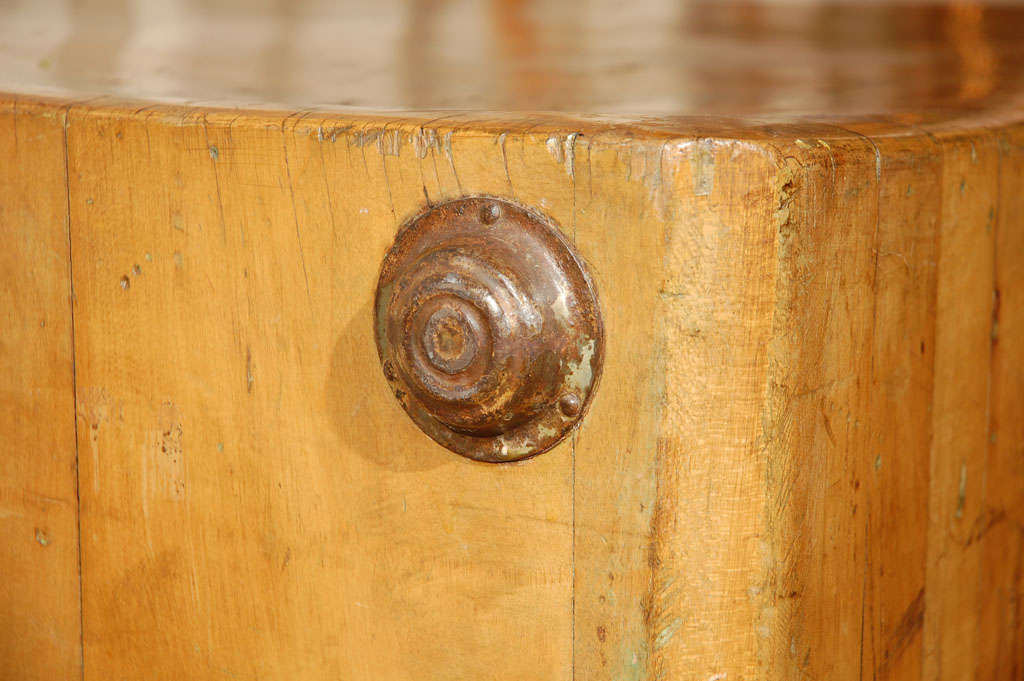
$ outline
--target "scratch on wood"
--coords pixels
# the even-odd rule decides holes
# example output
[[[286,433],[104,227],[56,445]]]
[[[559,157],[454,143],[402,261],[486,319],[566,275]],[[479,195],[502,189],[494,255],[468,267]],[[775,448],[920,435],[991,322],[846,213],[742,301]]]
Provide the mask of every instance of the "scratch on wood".
[[[957,506],[954,514],[957,519],[959,519],[963,517],[966,498],[967,476],[967,467],[966,462],[962,462],[961,465],[958,492],[958,497]]]
[[[565,158],[564,154],[564,150],[557,136],[552,135],[547,138],[546,145],[547,149],[552,156],[559,164],[563,163]]]
[[[368,130],[360,130],[352,133],[351,138],[352,144],[361,148],[377,140],[381,133],[381,129],[370,129]]]
[[[450,166],[460,194],[463,192],[460,179],[454,163],[454,158],[452,141],[453,131],[448,131],[443,138],[443,149]]]
[[[401,146],[401,134],[399,130],[383,131],[376,139],[376,146],[379,153],[383,156],[391,155],[392,156],[400,156]]]
[[[210,143],[207,120],[204,115],[202,123],[203,134],[206,143],[210,151],[211,161],[214,163],[213,172],[215,191],[217,197],[219,222],[222,230],[222,239],[224,244],[227,244],[226,229],[226,222],[224,213],[223,204],[218,171],[216,167],[216,162],[219,157],[219,152],[218,148]]]
[[[567,135],[565,142],[565,163],[566,171],[570,179],[575,180],[574,172],[575,160],[575,146],[576,140],[580,133],[574,132]]]
[[[246,387],[247,393],[251,394],[252,392],[254,381],[253,366],[252,361],[251,346],[247,345],[246,348],[246,366],[245,370],[246,374]]]
[[[438,144],[437,135],[435,129],[425,129],[421,127],[411,136],[411,140],[415,155],[421,160],[425,158],[431,149],[436,149]]]
[[[575,147],[577,138],[582,134],[578,132],[573,132],[566,135],[564,139],[557,135],[552,135],[547,138],[546,143],[546,148],[554,160],[558,163],[564,165],[567,175],[574,180],[575,167]]]
[[[681,618],[676,617],[663,628],[657,635],[654,641],[654,650],[659,650],[665,647],[671,640],[674,635],[681,626],[683,622]]]
[[[1001,509],[989,509],[978,515],[973,525],[970,533],[964,544],[965,549],[981,539],[994,527],[1006,521],[1007,517],[1006,512]]]
[[[312,308],[312,300],[310,288],[308,272],[303,248],[298,216],[291,173],[287,142],[283,140],[283,154],[289,193],[292,208],[298,251],[300,263],[303,273],[307,297],[311,310]]]
[[[509,191],[513,198],[516,196],[512,181],[510,174],[508,159],[505,143],[507,138],[507,133],[503,131],[497,138],[496,142],[500,148],[503,166],[507,183],[508,183]]]

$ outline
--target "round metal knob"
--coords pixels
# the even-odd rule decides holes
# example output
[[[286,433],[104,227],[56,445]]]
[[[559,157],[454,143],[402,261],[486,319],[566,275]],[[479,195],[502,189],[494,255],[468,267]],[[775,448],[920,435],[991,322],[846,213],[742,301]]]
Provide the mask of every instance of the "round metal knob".
[[[599,377],[603,355],[603,331],[595,292],[583,265],[557,228],[543,217],[506,201],[481,196],[452,201],[430,209],[406,223],[383,262],[376,298],[376,340],[386,379],[409,416],[435,441],[464,456],[481,461],[500,462],[525,459],[553,447],[579,422],[586,410]]]

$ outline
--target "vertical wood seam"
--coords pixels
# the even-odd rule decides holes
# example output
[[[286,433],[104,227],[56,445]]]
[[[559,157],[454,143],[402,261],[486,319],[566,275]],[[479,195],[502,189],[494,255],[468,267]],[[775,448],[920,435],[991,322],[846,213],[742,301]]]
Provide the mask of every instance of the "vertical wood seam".
[[[927,445],[927,493],[925,497],[925,525],[922,529],[925,534],[925,548],[923,552],[922,589],[921,650],[918,678],[924,681],[928,655],[927,643],[929,582],[930,561],[929,556],[930,525],[932,516],[933,490],[931,474],[934,470],[934,460],[936,448],[935,435],[936,431],[934,413],[936,401],[936,368],[939,357],[937,338],[938,329],[940,273],[939,269],[943,264],[943,226],[945,218],[945,183],[940,181],[938,188],[938,216],[934,229],[934,249],[935,267],[931,289],[935,313],[931,317],[931,329],[928,341],[932,349],[932,357],[930,370],[931,380],[931,388],[928,402],[931,412],[928,422]],[[911,125],[911,129],[918,130],[935,146],[941,163],[939,177],[944,179],[949,148],[954,142],[940,140],[930,131]]]
[[[929,575],[931,571],[929,542],[931,538],[931,529],[934,491],[932,478],[936,464],[935,418],[936,394],[936,369],[939,359],[937,320],[940,313],[939,304],[941,278],[940,269],[943,265],[943,228],[945,217],[945,205],[944,201],[945,183],[939,182],[939,216],[935,230],[934,244],[935,261],[934,288],[935,310],[932,333],[929,340],[932,347],[932,359],[931,364],[932,388],[929,402],[931,411],[927,461],[928,471],[928,490],[925,501],[925,515],[927,522],[924,528],[925,535],[923,604],[921,634],[922,640],[922,651],[918,673],[920,680],[925,681],[929,655],[928,644],[929,621],[928,616]],[[935,139],[934,135],[925,131],[929,139],[937,146],[941,160],[940,177],[945,177],[948,143],[944,144]],[[941,666],[938,673],[941,679]]]
[[[869,355],[868,385],[866,392],[866,413],[872,416],[874,403],[873,394],[873,386],[875,378],[875,350],[877,346],[878,267],[879,263],[881,214],[882,210],[882,185],[881,180],[883,159],[877,143],[868,135],[851,128],[835,126],[840,129],[866,141],[874,151],[875,159],[875,225],[872,239],[873,259],[871,287],[872,293],[870,345],[865,350]],[[865,501],[864,540],[864,563],[861,596],[860,634],[859,641],[859,667],[857,679],[865,681],[865,623],[870,625],[871,679],[877,678],[878,664],[876,655],[874,603],[871,604],[870,620],[865,619],[869,599],[868,586],[872,581],[871,568],[871,506],[869,498]]]
[[[571,470],[570,481],[571,523],[570,544],[570,569],[571,577],[570,600],[570,662],[571,666],[570,679],[575,681],[576,675],[576,662],[575,658],[576,644],[576,498],[576,448],[579,429],[575,429],[570,438]],[[570,178],[572,190],[571,225],[571,239],[573,246],[577,247],[577,185],[575,172],[572,172]],[[573,154],[575,149],[576,133],[572,133],[567,138],[567,143],[572,144]],[[600,299],[596,303],[600,308]],[[504,147],[501,152],[504,158]]]
[[[570,598],[570,659],[571,669],[570,678],[575,681],[576,675],[576,592],[577,588],[576,579],[576,454],[578,430],[573,432],[570,438],[571,466],[570,494],[571,509],[570,566],[571,581]]]
[[[65,219],[67,238],[67,245],[70,339],[71,357],[72,412],[75,464],[74,471],[75,483],[77,539],[79,601],[80,648],[79,655],[81,680],[85,679],[84,607],[83,572],[83,559],[82,510],[80,488],[80,480],[77,389],[76,340],[74,313],[75,302],[73,264],[72,231],[70,192],[70,184],[68,131],[72,106],[68,104],[63,110],[63,138],[65,193],[66,210]]]

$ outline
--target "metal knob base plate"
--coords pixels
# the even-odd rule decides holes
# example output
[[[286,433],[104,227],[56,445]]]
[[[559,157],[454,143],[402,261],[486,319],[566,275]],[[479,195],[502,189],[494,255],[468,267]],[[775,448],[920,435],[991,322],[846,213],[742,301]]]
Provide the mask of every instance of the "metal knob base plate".
[[[488,197],[468,197],[435,206],[406,223],[383,262],[376,295],[376,341],[384,372],[393,392],[414,422],[435,441],[465,457],[486,462],[511,462],[534,456],[555,446],[579,423],[588,408],[600,375],[604,349],[603,331],[596,293],[583,264],[559,230],[545,217],[505,200]]]

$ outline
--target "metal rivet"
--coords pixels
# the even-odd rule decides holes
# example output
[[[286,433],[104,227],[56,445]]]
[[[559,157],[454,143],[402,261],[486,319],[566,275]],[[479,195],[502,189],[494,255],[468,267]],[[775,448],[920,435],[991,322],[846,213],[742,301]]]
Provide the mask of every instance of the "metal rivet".
[[[484,224],[489,225],[494,224],[501,216],[501,208],[497,203],[489,202],[482,207],[480,211],[480,219]]]
[[[559,401],[559,409],[563,415],[570,418],[578,415],[580,411],[581,405],[579,398],[575,393],[569,393],[562,396]]]

